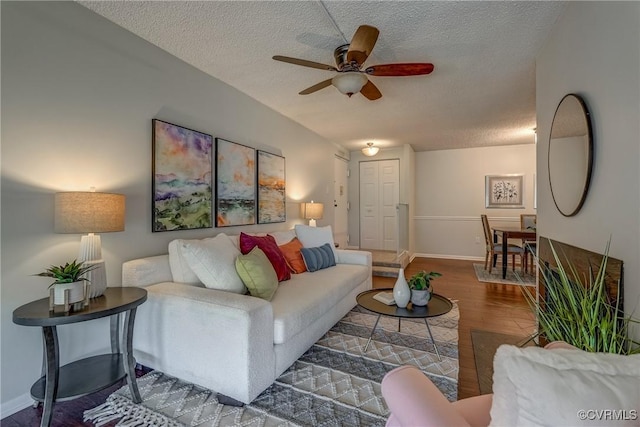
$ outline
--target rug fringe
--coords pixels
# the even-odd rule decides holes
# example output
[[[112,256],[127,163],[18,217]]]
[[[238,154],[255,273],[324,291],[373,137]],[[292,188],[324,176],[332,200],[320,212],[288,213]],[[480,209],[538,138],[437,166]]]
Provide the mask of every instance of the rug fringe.
[[[95,408],[85,411],[83,415],[84,422],[93,422],[96,427],[100,427],[116,419],[121,419],[115,427],[184,427],[184,425],[173,420],[161,414],[140,405],[135,404],[128,399],[118,395],[112,394],[105,403]]]

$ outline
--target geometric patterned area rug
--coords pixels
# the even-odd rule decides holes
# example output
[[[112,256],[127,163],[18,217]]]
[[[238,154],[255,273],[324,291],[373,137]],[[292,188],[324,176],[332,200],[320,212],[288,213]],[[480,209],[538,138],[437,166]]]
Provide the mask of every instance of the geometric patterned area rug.
[[[534,274],[524,273],[518,270],[514,271],[508,268],[505,279],[502,278],[502,268],[494,268],[491,273],[484,269],[484,264],[473,264],[474,269],[478,281],[484,282],[525,286],[535,286],[535,282],[536,278]]]
[[[451,402],[457,400],[458,366],[458,307],[456,303],[447,315],[428,319],[442,361],[438,359],[423,320],[402,319],[400,333],[397,319],[382,316],[366,354],[364,349],[377,316],[359,307],[354,308],[250,404],[238,408],[218,403],[215,392],[153,370],[137,380],[143,403],[135,404],[131,401],[128,386],[124,386],[109,396],[104,404],[84,412],[85,421],[92,421],[96,427],[119,419],[117,426],[195,426],[199,427],[248,425],[255,426],[384,426],[389,413],[381,393],[381,381],[385,374],[398,366],[408,364],[415,365],[425,373]]]

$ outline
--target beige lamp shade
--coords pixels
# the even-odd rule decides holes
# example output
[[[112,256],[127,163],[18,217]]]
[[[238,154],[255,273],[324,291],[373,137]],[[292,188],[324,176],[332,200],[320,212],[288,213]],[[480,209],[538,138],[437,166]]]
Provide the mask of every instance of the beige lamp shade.
[[[55,209],[54,228],[56,233],[99,233],[125,231],[125,196],[121,194],[90,192],[62,192],[55,195]]]
[[[303,215],[303,219],[323,219],[323,203],[317,203],[313,202],[307,203],[302,203]]]

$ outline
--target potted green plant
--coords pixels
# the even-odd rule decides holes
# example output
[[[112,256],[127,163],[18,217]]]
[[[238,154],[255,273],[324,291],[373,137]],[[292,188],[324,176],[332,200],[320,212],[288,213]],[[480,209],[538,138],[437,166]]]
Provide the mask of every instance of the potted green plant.
[[[609,245],[608,243],[603,259],[597,271],[581,277],[573,263],[566,257],[562,263],[552,244],[551,249],[557,267],[553,269],[541,263],[538,266],[545,288],[546,295],[544,302],[540,302],[535,291],[522,287],[525,296],[538,319],[539,327],[538,335],[542,335],[548,341],[564,341],[578,348],[591,352],[605,352],[621,354],[631,354],[640,353],[640,344],[632,339],[629,334],[629,326],[633,323],[640,323],[640,320],[625,316],[619,309],[620,296],[618,292],[618,300],[612,301],[605,290],[605,274],[608,256]]]
[[[426,271],[422,270],[411,277],[408,282],[408,285],[411,290],[411,301],[414,306],[426,306],[431,298],[432,288],[430,281],[434,278],[442,276],[442,274],[433,271],[428,273]]]
[[[58,266],[52,265],[43,272],[36,274],[38,276],[54,278],[54,280],[49,287],[54,289],[54,304],[65,304],[64,296],[67,289],[69,290],[69,299],[68,303],[71,304],[81,301],[85,299],[84,290],[85,281],[89,281],[83,275],[96,267],[95,265],[85,266],[83,262],[78,262],[74,259],[72,262],[68,262],[63,265]]]

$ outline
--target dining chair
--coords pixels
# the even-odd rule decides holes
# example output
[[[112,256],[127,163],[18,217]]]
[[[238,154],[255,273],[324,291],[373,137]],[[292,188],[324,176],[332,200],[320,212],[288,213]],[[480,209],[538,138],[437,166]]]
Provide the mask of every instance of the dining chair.
[[[485,263],[484,269],[487,270],[488,265],[490,274],[492,272],[492,268],[498,255],[502,255],[503,251],[502,242],[494,242],[493,234],[489,224],[487,215],[482,214],[481,217],[485,239],[486,248]],[[519,254],[522,267],[524,270],[524,261],[523,257],[524,251],[522,247],[514,244],[508,244],[507,249],[507,255],[512,255],[512,268],[515,272],[515,256]]]
[[[531,262],[532,272],[535,265],[534,263],[537,252],[537,247],[536,240],[529,240],[522,238],[522,246],[524,250],[524,259],[525,271],[529,272],[529,256],[531,256]],[[536,229],[537,214],[520,214],[520,221],[521,229]]]

